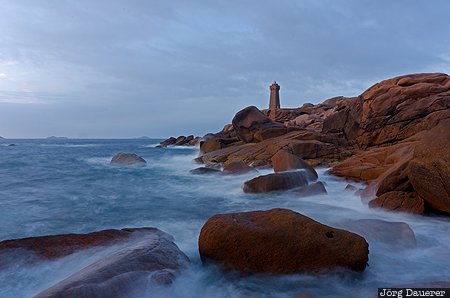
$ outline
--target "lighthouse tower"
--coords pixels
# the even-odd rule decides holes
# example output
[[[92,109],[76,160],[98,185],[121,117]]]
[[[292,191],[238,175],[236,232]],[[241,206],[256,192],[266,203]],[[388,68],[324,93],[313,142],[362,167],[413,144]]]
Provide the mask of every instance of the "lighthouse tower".
[[[275,120],[276,116],[276,112],[279,108],[280,110],[280,101],[279,94],[280,86],[274,80],[274,82],[270,87],[270,96],[269,107],[270,113],[269,115],[272,120]]]

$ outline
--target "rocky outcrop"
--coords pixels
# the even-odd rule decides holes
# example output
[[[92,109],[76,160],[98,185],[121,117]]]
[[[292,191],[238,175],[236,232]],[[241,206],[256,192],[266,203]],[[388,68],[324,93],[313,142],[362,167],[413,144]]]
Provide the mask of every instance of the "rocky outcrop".
[[[374,85],[357,97],[333,97],[318,105],[306,104],[298,108],[277,110],[273,121],[266,116],[271,112],[267,110],[260,111],[254,107],[248,107],[237,113],[233,121],[233,129],[229,125],[221,132],[214,135],[215,140],[208,149],[203,151],[198,160],[207,164],[225,164],[233,160],[240,160],[250,166],[273,166],[276,172],[297,167],[296,162],[298,157],[312,166],[321,165],[332,165],[331,174],[368,183],[367,187],[359,192],[365,202],[382,197],[371,204],[397,210],[408,210],[422,213],[422,200],[425,211],[430,208],[450,214],[448,159],[448,137],[450,113],[450,77],[443,73],[406,75],[386,80]],[[431,132],[435,127],[439,127],[440,132]],[[432,147],[426,148],[428,143],[433,143]],[[428,140],[423,139],[430,133]],[[231,138],[224,142],[222,138]],[[277,159],[277,154],[284,157]]]
[[[368,261],[368,244],[361,236],[339,229],[324,225],[300,214],[287,209],[273,209],[266,211],[257,211],[215,215],[208,220],[201,229],[199,240],[199,251],[203,262],[212,261],[226,269],[236,270],[243,273],[269,273],[274,274],[309,273],[320,272],[338,267],[342,267],[357,271],[364,270]]]
[[[257,108],[253,106],[250,106],[238,112],[232,120],[232,124],[235,131],[237,137],[242,141],[246,143],[254,143],[258,142],[285,134],[287,131],[283,124],[278,123],[273,121],[265,115]]]
[[[352,141],[358,147],[363,149],[371,147],[395,143],[408,138],[421,131],[430,129],[438,124],[440,120],[450,118],[450,77],[445,74],[434,73],[436,74],[417,74],[402,76],[383,81],[374,85],[358,97],[344,103],[338,111],[325,119],[323,132],[343,131],[346,139]]]
[[[195,146],[200,141],[200,137],[195,137],[192,135],[188,135],[190,136],[180,136],[176,138],[175,137],[171,137],[161,142],[160,143],[157,147],[179,146]]]
[[[352,154],[351,148],[344,146],[338,139],[333,136],[328,136],[303,130],[301,131],[295,131],[257,143],[253,143],[236,145],[230,145],[221,149],[203,154],[199,158],[202,162],[207,164],[224,163],[234,160],[240,160],[249,165],[260,164],[267,165],[271,165],[271,159],[279,150],[286,150],[296,155],[300,158],[305,159],[313,165],[322,164],[341,159]]]
[[[187,268],[189,261],[188,257],[182,253],[174,243],[171,236],[155,228],[132,229],[133,237],[127,238],[124,244],[118,245],[117,249],[110,254],[86,267],[38,294],[34,297],[40,298],[57,297],[124,297],[138,282],[145,281],[149,285],[148,280],[155,285],[171,283],[180,270]]]
[[[136,154],[132,153],[121,152],[121,153],[116,154],[112,159],[110,163],[113,165],[122,165],[126,166],[133,165],[142,166],[146,165],[147,162],[141,157]]]
[[[297,187],[306,186],[308,183],[308,178],[307,174],[303,171],[295,171],[291,172],[286,172],[263,175],[257,177],[245,182],[243,187],[243,191],[247,193],[263,193],[275,191],[280,191],[292,189]]]

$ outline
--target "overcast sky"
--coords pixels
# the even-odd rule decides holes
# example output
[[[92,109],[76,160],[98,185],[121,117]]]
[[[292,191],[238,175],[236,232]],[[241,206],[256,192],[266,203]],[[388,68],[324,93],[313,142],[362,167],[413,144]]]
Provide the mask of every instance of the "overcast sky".
[[[57,0],[0,0],[0,135],[6,137],[46,137],[51,135],[75,137],[135,137],[142,136],[161,137],[184,134],[202,135],[207,132],[220,130],[224,124],[229,123],[236,112],[249,105],[267,108],[270,83],[276,80],[281,86],[280,94],[282,107],[295,107],[307,102],[317,103],[338,95],[357,96],[375,82],[398,75],[420,72],[450,72],[450,1],[374,0],[235,1],[137,0],[120,1],[78,0],[69,1]]]

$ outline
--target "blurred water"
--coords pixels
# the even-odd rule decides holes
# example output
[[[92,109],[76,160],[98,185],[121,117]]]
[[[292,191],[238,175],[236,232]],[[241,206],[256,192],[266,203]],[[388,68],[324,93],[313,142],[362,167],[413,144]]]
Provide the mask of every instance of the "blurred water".
[[[192,160],[198,153],[195,148],[154,148],[159,140],[0,140],[0,240],[63,233],[82,233],[111,228],[154,226],[174,236],[177,244],[192,260],[191,268],[179,276],[171,287],[150,288],[143,284],[132,294],[137,297],[293,297],[300,293],[308,293],[316,297],[374,297],[378,287],[429,281],[450,280],[450,220],[446,217],[427,217],[386,212],[369,209],[351,192],[345,190],[346,182],[325,174],[325,169],[319,169],[320,179],[327,184],[328,194],[299,199],[292,193],[257,195],[244,194],[241,189],[243,182],[255,175],[233,176],[204,176],[190,175],[189,170],[198,166]],[[339,271],[319,276],[298,275],[286,276],[257,276],[243,277],[224,273],[214,267],[201,265],[198,253],[197,238],[202,225],[210,216],[219,213],[268,209],[277,207],[289,208],[326,224],[333,225],[348,219],[374,218],[408,223],[415,232],[418,244],[417,249],[395,248],[379,243],[370,243],[369,267],[361,274],[344,274]],[[80,269],[101,256],[102,252],[90,251],[56,261],[32,265],[21,263],[0,270],[0,297],[29,297]],[[119,167],[108,165],[112,156],[120,151],[135,152],[148,161],[147,167]],[[16,146],[6,146],[13,142]]]

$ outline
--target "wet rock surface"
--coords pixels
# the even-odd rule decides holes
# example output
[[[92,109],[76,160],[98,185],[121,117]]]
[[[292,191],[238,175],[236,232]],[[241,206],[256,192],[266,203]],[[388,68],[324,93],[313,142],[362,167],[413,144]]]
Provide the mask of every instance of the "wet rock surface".
[[[364,238],[353,233],[324,225],[305,216],[287,209],[274,209],[266,211],[257,211],[215,215],[208,220],[202,228],[199,238],[199,250],[202,258],[205,262],[212,261],[225,269],[238,271],[244,273],[259,273],[286,274],[302,272],[320,272],[338,267],[342,267],[357,271],[363,271],[368,261],[368,245]]]

